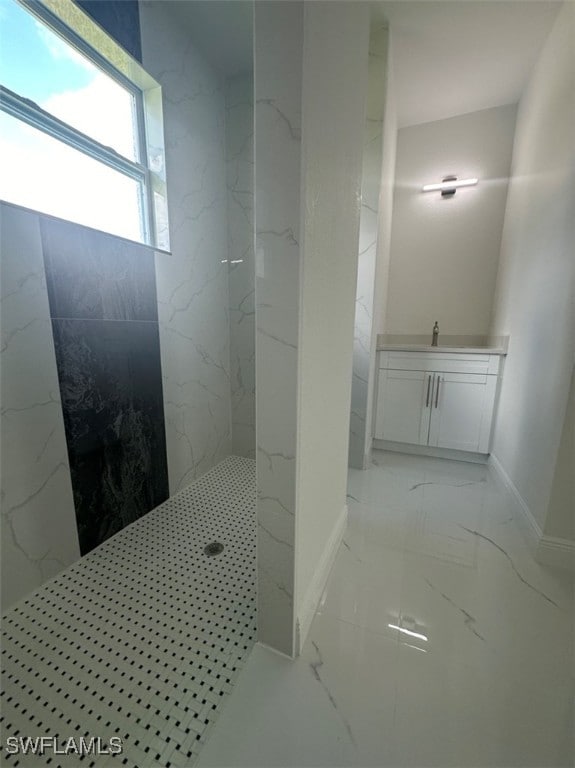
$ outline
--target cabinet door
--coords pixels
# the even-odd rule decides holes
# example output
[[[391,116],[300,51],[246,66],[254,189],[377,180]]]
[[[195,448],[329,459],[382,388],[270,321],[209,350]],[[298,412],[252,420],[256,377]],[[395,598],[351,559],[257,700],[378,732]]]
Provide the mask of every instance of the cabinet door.
[[[379,374],[375,432],[376,438],[390,441],[426,445],[428,440],[432,383],[433,375],[422,371],[411,371],[380,369]]]
[[[433,391],[429,437],[429,446],[484,453],[489,452],[489,443],[497,377],[488,375],[442,373],[436,375]]]

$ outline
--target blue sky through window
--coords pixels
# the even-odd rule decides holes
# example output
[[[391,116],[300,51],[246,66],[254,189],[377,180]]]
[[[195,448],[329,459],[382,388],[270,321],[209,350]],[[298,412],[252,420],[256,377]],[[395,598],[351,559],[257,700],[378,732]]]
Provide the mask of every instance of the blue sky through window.
[[[137,149],[133,95],[14,0],[0,0],[0,83],[24,97],[30,99],[47,111],[131,160],[137,160]]]
[[[61,90],[75,90],[87,87],[94,78],[94,73],[78,62],[74,62],[61,47],[67,45],[13,0],[0,0],[0,76],[3,84],[12,90],[39,103],[50,97],[54,92],[56,83]]]
[[[0,0],[0,83],[21,96],[35,102],[46,111],[133,161],[138,159],[134,96],[114,79],[14,0]],[[135,240],[143,240],[141,201],[138,183],[71,148],[62,142],[0,111],[0,154],[4,161],[0,178],[0,199],[82,223]]]

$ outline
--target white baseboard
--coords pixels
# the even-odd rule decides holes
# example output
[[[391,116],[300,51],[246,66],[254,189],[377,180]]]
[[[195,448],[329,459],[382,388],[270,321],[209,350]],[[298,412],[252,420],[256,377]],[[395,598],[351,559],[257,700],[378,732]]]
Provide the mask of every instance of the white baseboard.
[[[515,504],[515,509],[518,513],[518,519],[534,555],[535,555],[543,534],[542,530],[525,501],[522,497],[501,463],[495,455],[491,454],[489,464],[494,469],[497,476],[506,490],[508,491]]]
[[[425,456],[472,463],[487,464],[489,454],[484,454],[465,451],[426,446],[382,440],[374,438],[372,443],[372,447],[378,450],[383,450],[411,455]]]
[[[255,645],[257,645],[288,661],[293,661],[294,657],[290,656],[279,650],[263,642],[258,640]]]
[[[317,565],[316,570],[306,593],[302,604],[299,609],[296,625],[296,657],[300,654],[306,639],[329,576],[333,564],[346,529],[348,512],[347,505],[344,505],[328,539],[321,557]]]
[[[514,501],[520,522],[536,561],[542,564],[565,569],[575,570],[575,542],[570,540],[556,538],[544,535],[542,530],[525,501],[496,456],[491,454],[489,464],[494,470],[497,476]]]
[[[575,572],[575,541],[547,536],[544,535],[539,543],[536,554],[537,561],[543,564],[570,570]]]

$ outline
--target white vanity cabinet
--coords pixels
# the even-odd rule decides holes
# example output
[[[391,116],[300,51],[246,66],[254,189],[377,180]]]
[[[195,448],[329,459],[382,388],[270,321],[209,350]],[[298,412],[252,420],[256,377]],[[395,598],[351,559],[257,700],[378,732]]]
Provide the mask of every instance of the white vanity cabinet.
[[[381,351],[379,355],[378,386],[374,438],[385,441],[487,454],[489,450],[492,422],[500,364],[500,355],[450,352],[435,352]]]

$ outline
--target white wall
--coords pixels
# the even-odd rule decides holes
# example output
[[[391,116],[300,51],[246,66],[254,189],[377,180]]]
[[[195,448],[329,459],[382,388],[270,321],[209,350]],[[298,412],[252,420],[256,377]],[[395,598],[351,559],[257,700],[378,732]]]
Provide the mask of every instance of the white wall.
[[[230,329],[230,359],[232,414],[232,454],[255,459],[255,286],[254,235],[253,84],[253,77],[250,73],[227,79],[226,85],[226,142],[228,265]]]
[[[2,611],[8,608],[79,558],[80,554],[48,298],[38,214],[0,203],[1,296],[0,301],[2,340],[0,351],[0,386],[2,394],[1,433],[2,470],[1,475]]]
[[[258,556],[258,640],[290,656],[298,652],[297,626],[308,625],[313,599],[329,564],[330,544],[337,546],[338,525],[344,523],[361,173],[362,143],[368,56],[369,6],[350,2],[299,3],[291,1],[255,4],[255,92],[256,328],[256,392]]]
[[[575,4],[567,1],[559,14],[519,105],[512,169],[513,176],[508,195],[492,329],[496,335],[510,334],[510,339],[496,424],[493,451],[540,528],[544,530],[566,409],[575,353],[575,303],[574,299],[575,261],[574,219],[575,203],[574,183],[575,160]],[[555,535],[562,535],[555,527]]]
[[[349,451],[349,466],[364,470],[369,459],[372,438],[371,421],[371,404],[376,356],[374,350],[377,333],[375,326],[375,283],[378,246],[379,204],[382,171],[383,125],[386,96],[386,79],[388,30],[379,22],[373,21],[370,28],[367,107],[364,126],[359,243],[354,332]]]
[[[504,106],[400,129],[397,144],[396,186],[394,195],[390,274],[385,326],[388,334],[431,334],[434,321],[438,319],[441,333],[457,335],[485,335],[488,330],[497,271],[515,123],[515,106]],[[452,173],[460,178],[479,177],[479,184],[475,187],[459,189],[453,198],[442,198],[439,192],[422,193],[421,186],[438,181]]]
[[[367,92],[369,35],[369,5],[351,2],[305,3],[304,28],[302,179],[304,214],[300,310],[299,385],[297,457],[296,544],[296,612],[303,640],[319,599],[331,557],[335,554],[345,519],[349,423],[362,168],[364,119]]]
[[[192,45],[189,36],[178,22],[171,2],[146,2],[140,4],[143,66],[162,85],[170,230],[171,255],[157,253],[156,270],[170,494],[184,487],[231,452],[231,420],[228,295],[227,252],[227,208],[225,146],[225,84]]]
[[[561,437],[554,474],[548,511],[545,523],[544,534],[550,537],[575,541],[575,394],[575,367],[572,373],[568,401],[562,428]]]
[[[383,145],[381,179],[379,199],[378,240],[376,263],[374,308],[374,333],[372,337],[372,361],[376,360],[377,334],[385,332],[384,322],[386,313],[391,255],[391,241],[397,141],[397,118],[395,80],[393,68],[393,34],[389,30],[388,35],[386,78],[386,92],[383,128]],[[373,369],[368,396],[367,412],[372,417],[368,426],[370,439],[372,435],[373,405],[375,394],[375,369]]]
[[[258,640],[288,655],[294,653],[294,565],[298,343],[300,262],[300,217],[301,99],[303,52],[303,2],[256,3],[254,36],[255,131],[256,327],[256,455],[258,540]]]

